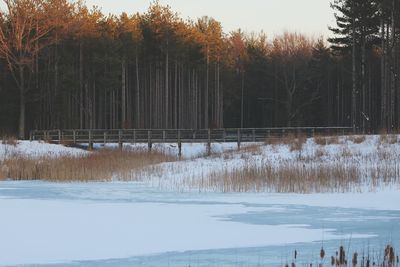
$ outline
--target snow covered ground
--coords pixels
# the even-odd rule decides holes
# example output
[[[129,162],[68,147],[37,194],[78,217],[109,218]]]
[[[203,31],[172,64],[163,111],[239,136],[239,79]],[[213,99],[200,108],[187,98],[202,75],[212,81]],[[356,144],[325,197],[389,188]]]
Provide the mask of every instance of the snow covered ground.
[[[150,171],[143,170],[143,182],[122,183],[115,176],[115,182],[105,183],[60,183],[0,181],[0,266],[107,266],[111,267],[138,266],[146,267],[181,266],[278,266],[291,261],[294,249],[299,251],[298,265],[317,261],[319,250],[323,244],[328,256],[333,255],[340,244],[360,252],[366,249],[377,252],[387,243],[391,242],[396,246],[400,245],[400,189],[398,185],[378,188],[371,192],[369,187],[354,193],[334,194],[221,193],[211,190],[200,192],[191,186],[190,180],[199,180],[211,173],[253,164],[286,164],[301,159],[312,164],[319,162],[330,164],[362,164],[362,168],[379,165],[384,162],[396,165],[400,156],[400,144],[386,144],[377,136],[370,136],[358,145],[353,139],[341,138],[338,143],[327,145],[317,145],[312,138],[306,142],[301,150],[291,150],[289,145],[263,145],[246,148],[240,153],[233,152],[237,144],[212,144],[214,155],[205,158],[206,148],[203,144],[183,145],[184,160],[159,164]],[[0,145],[0,160],[15,155],[32,157],[69,155],[76,156],[91,153],[84,150],[42,143],[21,141],[15,146]],[[156,150],[177,155],[177,146],[173,145],[155,145]],[[126,145],[126,148],[147,149],[146,145]]]
[[[305,167],[312,167],[318,164],[325,166],[353,166],[369,175],[368,171],[378,173],[386,168],[396,170],[400,169],[400,137],[397,135],[397,143],[389,144],[379,136],[366,136],[365,140],[357,141],[352,137],[339,137],[337,143],[323,145],[317,144],[313,138],[307,139],[300,150],[292,150],[290,144],[277,144],[273,145],[259,144],[247,144],[241,152],[237,152],[235,144],[213,144],[214,154],[209,157],[194,157],[194,155],[202,155],[205,151],[205,146],[201,144],[195,144],[185,148],[190,156],[182,161],[164,163],[153,166],[141,174],[143,180],[147,181],[151,186],[161,188],[165,190],[194,191],[221,191],[221,188],[207,188],[207,179],[214,174],[222,174],[248,166],[260,167],[269,166],[277,167],[282,166],[292,166],[296,164],[300,164]],[[354,190],[373,190],[368,180],[364,188],[357,188]],[[169,146],[170,153],[176,153]]]
[[[9,145],[0,143],[0,160],[8,157],[17,156],[21,156],[33,158],[44,157],[73,156],[78,156],[83,155],[88,152],[81,149],[75,148],[71,148],[60,145],[54,144],[50,144],[43,142],[35,141],[29,142],[31,141],[18,141],[16,145]]]

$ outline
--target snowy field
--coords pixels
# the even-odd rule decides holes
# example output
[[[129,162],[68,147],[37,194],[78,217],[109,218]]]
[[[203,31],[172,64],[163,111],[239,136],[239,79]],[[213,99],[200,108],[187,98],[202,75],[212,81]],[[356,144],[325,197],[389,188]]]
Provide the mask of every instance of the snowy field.
[[[114,176],[114,182],[104,183],[62,183],[0,181],[0,266],[96,266],[123,267],[139,266],[146,267],[181,266],[281,266],[292,261],[294,249],[300,252],[296,263],[318,265],[319,251],[322,246],[326,249],[328,259],[342,245],[352,251],[369,252],[377,255],[387,243],[391,242],[398,247],[400,240],[400,190],[397,184],[376,188],[372,191],[368,185],[351,193],[336,194],[221,193],[211,190],[201,191],[186,180],[198,180],[210,173],[252,164],[284,164],[296,161],[299,157],[314,159],[317,152],[319,162],[331,164],[363,164],[362,168],[380,164],[384,160],[391,164],[400,156],[400,143],[390,144],[383,143],[378,136],[371,136],[359,143],[342,137],[337,144],[319,145],[312,139],[307,140],[301,150],[291,150],[288,145],[263,145],[249,147],[240,153],[234,152],[237,144],[212,144],[213,155],[205,158],[206,148],[203,144],[183,145],[184,160],[159,164],[156,172],[143,171],[143,181],[122,183]],[[84,150],[35,142],[19,142],[16,146],[0,145],[0,160],[16,155],[37,158],[44,156],[79,156],[90,152]],[[156,145],[154,149],[173,155],[177,155],[177,146],[173,145]],[[146,149],[146,145],[126,145],[126,148]]]

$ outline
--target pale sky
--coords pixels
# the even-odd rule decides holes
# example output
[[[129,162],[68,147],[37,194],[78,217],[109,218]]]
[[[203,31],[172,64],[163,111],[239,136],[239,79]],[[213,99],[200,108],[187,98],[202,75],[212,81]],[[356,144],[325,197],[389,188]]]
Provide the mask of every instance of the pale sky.
[[[317,37],[324,35],[326,38],[329,34],[328,25],[335,25],[335,20],[334,15],[330,5],[331,0],[159,0],[160,4],[171,6],[174,11],[179,13],[182,18],[189,18],[194,19],[206,15],[212,17],[221,22],[225,32],[228,33],[239,28],[247,32],[259,32],[262,30],[270,37],[285,31],[295,31]],[[112,13],[117,15],[126,12],[129,14],[146,12],[152,0],[85,0],[88,6],[97,5],[105,14]],[[0,7],[4,8],[3,2],[0,2]]]
[[[317,37],[321,35],[327,36],[329,34],[328,25],[333,25],[335,20],[330,5],[331,0],[160,0],[160,4],[171,6],[173,10],[179,13],[182,18],[190,18],[194,19],[205,15],[210,16],[221,22],[226,33],[239,28],[247,32],[258,32],[262,30],[269,36],[281,33],[286,30],[308,34]],[[112,13],[119,14],[124,11],[130,14],[138,12],[142,13],[147,10],[151,0],[86,0],[88,6],[96,5],[100,7],[105,14]]]

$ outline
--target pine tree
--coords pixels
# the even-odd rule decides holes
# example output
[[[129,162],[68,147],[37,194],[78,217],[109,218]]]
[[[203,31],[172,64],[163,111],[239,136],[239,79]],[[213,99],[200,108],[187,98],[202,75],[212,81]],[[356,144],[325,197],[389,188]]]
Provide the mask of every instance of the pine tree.
[[[331,42],[333,49],[342,53],[347,53],[351,50],[352,64],[352,95],[351,114],[353,131],[355,131],[361,120],[365,130],[366,114],[366,98],[367,94],[366,89],[366,59],[367,49],[370,49],[372,45],[377,43],[379,31],[379,7],[375,0],[335,0],[331,6],[336,12],[335,14],[337,26],[329,29],[335,34],[335,37],[327,39]]]

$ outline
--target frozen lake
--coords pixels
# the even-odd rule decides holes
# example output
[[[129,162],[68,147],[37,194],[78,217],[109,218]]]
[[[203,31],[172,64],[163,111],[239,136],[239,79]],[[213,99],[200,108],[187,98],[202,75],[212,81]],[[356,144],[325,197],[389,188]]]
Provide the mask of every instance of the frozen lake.
[[[359,254],[380,250],[389,242],[400,246],[400,190],[384,190],[376,193],[320,194],[307,195],[285,194],[236,194],[163,192],[139,183],[113,183],[59,184],[40,182],[0,182],[0,266],[140,266],[144,267],[181,266],[279,266],[292,261],[294,249],[299,252],[297,263],[318,263],[320,247],[324,246],[328,259],[342,245],[351,251],[358,250]]]

